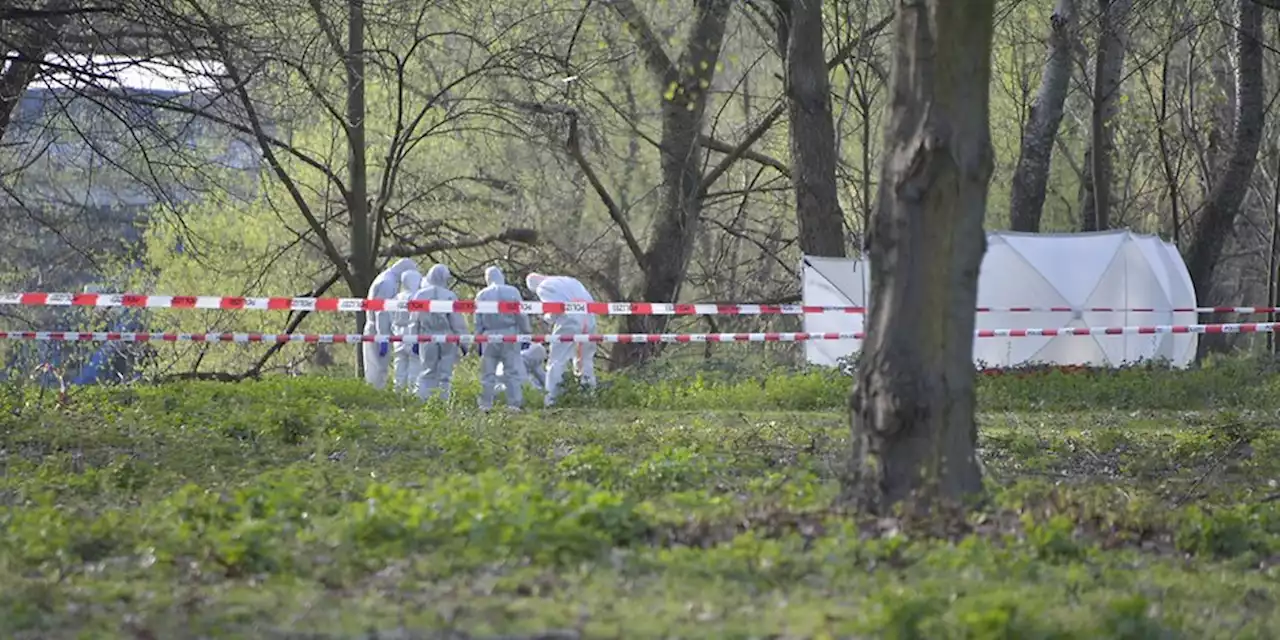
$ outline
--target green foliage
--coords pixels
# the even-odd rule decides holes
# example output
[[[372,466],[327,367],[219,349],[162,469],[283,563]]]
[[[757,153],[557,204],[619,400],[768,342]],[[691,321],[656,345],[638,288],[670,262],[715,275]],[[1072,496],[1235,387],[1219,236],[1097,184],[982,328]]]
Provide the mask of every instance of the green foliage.
[[[264,193],[250,201],[214,194],[185,207],[174,216],[158,216],[146,229],[144,236],[145,257],[150,273],[133,273],[127,290],[186,295],[296,296],[306,294],[313,286],[314,275],[331,272],[324,259],[313,252],[281,249],[290,244],[291,231],[287,219],[273,213],[272,199],[286,197],[281,188],[270,186]],[[280,333],[284,328],[286,313],[231,313],[213,310],[158,309],[149,311],[146,318],[152,331]],[[211,347],[191,345],[165,350],[153,369],[166,371],[191,369],[198,360],[203,370],[242,372],[250,367],[271,347],[267,345],[222,345]],[[310,314],[297,329],[304,333],[349,333],[358,331],[350,314]],[[315,348],[292,348],[279,359],[280,363],[307,357]],[[327,295],[345,295],[342,285],[337,285]]]
[[[590,635],[747,636],[774,633],[811,637],[956,638],[1105,638],[1266,637],[1278,622],[1275,558],[1280,557],[1280,502],[1275,499],[1280,437],[1271,427],[1277,378],[1258,363],[1233,362],[1200,371],[1174,372],[1137,368],[1105,375],[1036,373],[983,378],[980,446],[991,492],[990,503],[966,517],[938,514],[928,522],[865,518],[841,509],[839,479],[849,444],[842,400],[850,380],[832,372],[749,374],[712,365],[691,380],[617,381],[577,399],[582,408],[512,415],[472,413],[476,389],[462,380],[454,406],[429,406],[346,379],[280,378],[234,385],[205,383],[82,390],[59,404],[19,391],[0,415],[0,502],[0,635],[20,637],[144,633],[158,637],[248,633],[274,628],[352,636],[374,630],[459,628],[475,634],[521,634],[569,627]]]
[[[1260,409],[1280,408],[1280,383],[1271,372],[1276,368],[1270,360],[1231,359],[1207,367],[1179,372],[1154,365],[1138,365],[1115,369],[1063,369],[1038,365],[1002,370],[978,377],[979,402],[988,411],[1072,411],[1098,409],[1122,410],[1132,406],[1163,410],[1200,410],[1220,408]],[[573,402],[605,408],[639,408],[657,410],[721,409],[806,411],[839,410],[846,406],[853,370],[810,366],[797,372],[786,366],[736,357],[738,352],[726,352],[721,359],[674,363],[658,361],[641,370],[617,377],[605,376],[601,387],[588,399]]]

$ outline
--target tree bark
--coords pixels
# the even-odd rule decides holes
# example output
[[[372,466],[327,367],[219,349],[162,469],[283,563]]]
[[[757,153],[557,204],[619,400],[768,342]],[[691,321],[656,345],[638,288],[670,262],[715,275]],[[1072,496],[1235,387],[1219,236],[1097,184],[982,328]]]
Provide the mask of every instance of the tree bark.
[[[854,457],[850,483],[851,496],[866,508],[881,512],[907,499],[955,499],[981,491],[981,474],[976,457],[975,378],[972,355],[978,271],[985,251],[984,215],[994,159],[989,126],[989,93],[994,0],[919,0],[899,5],[879,203],[873,219],[870,238],[871,290],[867,329],[857,380],[850,402]]]
[[[1092,103],[1090,144],[1082,188],[1084,195],[1082,206],[1082,231],[1106,230],[1110,227],[1115,138],[1114,120],[1118,113],[1128,36],[1126,23],[1133,0],[1098,0],[1099,18],[1099,40],[1096,51]]]
[[[836,177],[837,156],[830,86],[824,49],[822,0],[780,0],[787,26],[785,54],[786,70],[785,82],[788,105],[792,178],[801,251],[806,254],[827,257],[846,257],[843,211],[839,205]]]
[[[1072,40],[1076,26],[1076,9],[1074,0],[1058,0],[1050,20],[1047,57],[1044,67],[1039,88],[1031,107],[1018,161],[1012,181],[1010,211],[1011,230],[1025,232],[1039,232],[1055,141],[1064,112],[1064,107],[1072,74]]]
[[[1224,247],[1234,227],[1243,200],[1255,169],[1264,126],[1266,103],[1263,67],[1262,14],[1260,5],[1249,0],[1237,0],[1234,41],[1237,63],[1234,76],[1236,98],[1231,140],[1228,155],[1222,163],[1202,209],[1195,223],[1191,241],[1186,253],[1186,262],[1198,297],[1203,301],[1212,296],[1215,274]]]
[[[1271,233],[1269,245],[1268,268],[1268,287],[1267,306],[1276,307],[1280,302],[1280,161],[1278,161],[1273,179],[1271,205],[1272,210],[1271,221]],[[1274,355],[1277,351],[1277,345],[1274,332],[1267,332],[1267,352]],[[1267,322],[1277,322],[1280,317],[1275,313],[1269,313]],[[1280,157],[1280,150],[1272,146],[1272,152]]]
[[[1205,192],[1206,198],[1211,188],[1211,184],[1222,169],[1221,164],[1229,152],[1231,133],[1238,107],[1234,73],[1236,63],[1230,49],[1235,40],[1235,2],[1220,2],[1213,8],[1220,28],[1222,47],[1210,52],[1207,65],[1214,93],[1221,92],[1221,100],[1217,94],[1208,103],[1213,116],[1209,124],[1202,166],[1206,168],[1204,182],[1210,185]]]
[[[365,69],[364,32],[365,26],[363,0],[348,0],[348,39],[345,63],[347,79],[346,117],[346,132],[348,151],[348,174],[349,188],[346,202],[350,218],[350,263],[353,282],[349,283],[352,297],[364,297],[376,276],[375,241],[370,226],[369,195],[367,174]],[[363,349],[355,349],[357,376],[363,377],[364,365],[362,358]],[[357,313],[355,333],[362,333],[366,314]]]

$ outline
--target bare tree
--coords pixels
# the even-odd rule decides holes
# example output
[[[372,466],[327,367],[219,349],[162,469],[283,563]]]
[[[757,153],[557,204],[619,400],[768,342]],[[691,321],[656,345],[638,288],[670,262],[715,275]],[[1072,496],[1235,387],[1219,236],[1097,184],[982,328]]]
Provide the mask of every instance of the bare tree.
[[[1191,241],[1186,250],[1186,260],[1196,291],[1201,295],[1212,295],[1215,272],[1219,268],[1223,251],[1232,231],[1255,169],[1265,122],[1266,99],[1264,85],[1261,5],[1251,0],[1237,0],[1234,21],[1234,46],[1236,61],[1234,80],[1236,99],[1229,153],[1225,161],[1221,163],[1206,200],[1195,222]]]
[[[460,227],[418,215],[419,205],[441,185],[458,177],[447,170],[420,176],[416,156],[428,140],[464,130],[471,119],[487,117],[483,101],[473,96],[484,77],[515,71],[511,50],[503,47],[503,29],[473,33],[440,28],[429,9],[383,6],[369,19],[363,0],[309,0],[304,5],[236,6],[217,14],[197,0],[186,0],[185,7],[195,19],[186,36],[207,39],[213,56],[225,67],[225,98],[216,107],[193,113],[254,140],[271,175],[304,225],[296,231],[302,244],[316,250],[352,295],[363,296],[386,258],[428,256],[442,251],[497,242],[531,242],[535,235],[519,228],[483,234],[447,233]],[[333,158],[319,147],[290,141],[297,129],[281,136],[271,130],[272,121],[287,128],[320,125],[337,133],[327,148],[342,150]],[[452,59],[431,61],[432,50],[452,48],[458,55]],[[299,41],[298,21],[314,24],[315,32]],[[373,104],[367,95],[371,82],[385,99]],[[375,120],[379,128],[372,136],[369,128]]]
[[[653,82],[662,92],[660,159],[662,186],[661,204],[654,220],[647,245],[641,252],[639,242],[629,238],[628,243],[643,275],[639,293],[642,300],[655,302],[675,300],[679,294],[697,237],[706,187],[702,166],[704,117],[711,99],[710,87],[716,71],[731,6],[729,0],[698,0],[686,45],[678,57],[673,58],[645,15],[632,0],[613,0],[608,3],[635,37],[644,63]],[[639,333],[660,332],[667,321],[663,316],[628,316],[626,330]],[[658,353],[651,345],[634,345],[628,349],[619,349],[617,363],[622,366],[642,361]],[[597,178],[593,182],[615,221],[622,221],[621,211]],[[586,170],[585,156],[575,152],[571,143],[570,151]]]
[[[1160,67],[1153,72],[1149,67],[1142,70],[1141,76],[1154,121],[1161,179],[1164,185],[1163,202],[1168,208],[1168,229],[1174,245],[1180,249],[1183,245],[1183,208],[1185,196],[1183,186],[1185,176],[1188,141],[1179,139],[1173,133],[1176,125],[1175,116],[1180,110],[1183,89],[1179,76],[1175,71],[1175,54],[1186,47],[1179,45],[1186,39],[1185,34],[1192,30],[1186,27],[1192,21],[1184,2],[1177,2],[1168,16],[1161,16],[1155,20],[1170,32],[1168,44],[1159,51]]]
[[[686,61],[699,56],[698,34],[707,32],[708,21],[722,22],[725,32],[733,12],[708,2],[696,4],[688,20],[689,30],[679,55],[666,51],[677,27],[650,22],[651,16],[632,3],[619,0],[605,3],[622,20],[627,37],[637,44],[634,55],[629,51],[570,58],[577,37],[594,27],[602,32],[593,35],[610,43],[609,26],[574,27],[553,65],[572,81],[555,97],[529,89],[519,90],[526,98],[509,101],[533,116],[542,140],[550,140],[574,162],[579,173],[567,176],[571,183],[579,174],[595,193],[612,227],[609,233],[571,231],[543,245],[555,248],[553,257],[593,283],[602,293],[660,302],[678,301],[682,295],[723,295],[713,271],[723,264],[735,283],[743,282],[740,269],[724,265],[736,244],[750,248],[733,260],[754,273],[746,279],[764,300],[792,299],[796,274],[790,272],[785,289],[763,287],[775,265],[794,272],[787,255],[799,244],[780,217],[792,168],[755,148],[788,112],[788,99],[778,95],[766,109],[754,110],[749,69],[760,62],[763,52],[745,69],[732,59],[724,64],[739,68],[720,74],[714,61],[694,66]],[[889,25],[891,16],[868,22],[860,34],[844,39],[826,66],[827,74],[867,48],[865,43]],[[642,81],[633,87],[630,77],[616,82],[592,70],[618,63],[603,59],[633,56],[644,62]],[[767,27],[756,30],[777,54],[779,20],[771,2],[744,3],[744,21],[762,13]],[[613,366],[620,367],[645,361],[660,352],[658,344],[619,347]],[[662,109],[651,109],[653,121],[642,122],[634,105],[640,83],[650,86]],[[665,330],[671,318],[635,316],[622,320],[627,331],[650,333]],[[737,100],[712,100],[700,90],[704,87],[717,94],[741,96],[745,120],[726,125],[726,113]],[[653,148],[657,166],[637,173],[634,165],[639,148]],[[679,175],[686,170],[698,175],[697,202],[678,194],[691,177]],[[689,116],[705,111],[697,124],[696,146],[686,149]],[[573,214],[575,231],[584,222],[580,204],[563,203]],[[674,61],[685,72],[698,75],[677,79],[667,65]],[[641,180],[639,198],[624,197],[635,180]],[[563,251],[558,246],[582,240],[592,245]],[[715,132],[735,129],[732,141],[719,138]],[[623,148],[610,155],[610,133]],[[700,89],[684,96],[681,82]],[[546,59],[534,59],[529,66],[553,64]],[[755,165],[737,173],[741,160]],[[724,234],[733,242],[717,243],[714,238]],[[720,39],[742,46],[726,33]],[[702,255],[709,254],[723,247],[724,256]],[[795,210],[785,206],[787,218]]]
[[[792,176],[801,251],[809,255],[843,258],[846,254],[843,212],[839,204],[836,177],[837,156],[828,71],[824,50],[823,0],[774,0],[780,19],[779,38],[786,65],[785,86],[788,108]]]
[[[872,509],[884,509],[920,493],[925,497],[955,498],[981,490],[981,475],[976,456],[975,392],[972,353],[978,270],[985,251],[983,221],[994,160],[989,125],[989,92],[994,12],[994,0],[925,0],[900,5],[892,67],[890,117],[887,122],[879,207],[874,216],[870,237],[871,289],[867,333],[851,403],[851,424],[854,447],[852,487],[855,497]]]
[[[843,11],[836,21],[837,34],[844,25],[853,53],[840,62],[840,67],[846,75],[845,93],[841,98],[842,108],[836,126],[838,155],[842,155],[846,144],[852,143],[858,151],[856,160],[841,163],[841,183],[851,185],[857,221],[855,243],[859,250],[865,245],[865,236],[874,207],[878,162],[876,133],[883,108],[880,101],[885,92],[888,78],[886,54],[878,42],[878,32],[871,30],[873,5],[881,4],[872,0],[841,0],[838,4]],[[851,120],[855,123],[852,135],[847,135],[845,124]],[[893,13],[888,13],[881,26],[886,26]]]
[[[1058,0],[1050,20],[1047,56],[1039,88],[1033,101],[1021,144],[1021,151],[1012,181],[1010,209],[1010,226],[1014,231],[1039,232],[1055,140],[1064,114],[1064,106],[1071,79],[1073,43],[1077,21],[1075,0]]]
[[[1115,143],[1115,119],[1118,113],[1124,74],[1124,63],[1129,41],[1127,21],[1133,0],[1097,0],[1099,33],[1095,54],[1090,121],[1090,145],[1086,160],[1086,171],[1082,185],[1084,196],[1082,215],[1082,230],[1087,231],[1104,230],[1110,228],[1113,184]]]

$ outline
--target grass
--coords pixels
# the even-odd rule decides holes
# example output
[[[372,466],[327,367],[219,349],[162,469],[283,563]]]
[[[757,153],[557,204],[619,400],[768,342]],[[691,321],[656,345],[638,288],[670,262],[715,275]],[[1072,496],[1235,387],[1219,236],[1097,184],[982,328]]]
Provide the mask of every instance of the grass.
[[[460,379],[455,410],[417,404],[351,381],[314,378],[82,391],[65,401],[16,388],[0,401],[0,637],[260,638],[559,637],[578,637],[1179,638],[1264,638],[1280,636],[1280,430],[1280,374],[1257,362],[1230,361],[1187,373],[1145,369],[1073,374],[1030,372],[980,380],[981,440],[991,504],[968,516],[940,513],[925,521],[867,518],[841,509],[838,480],[848,447],[843,408],[849,380],[831,372],[753,374],[713,367],[681,379],[664,370],[610,382],[595,398],[571,397],[566,409],[517,415],[472,415],[475,387]]]

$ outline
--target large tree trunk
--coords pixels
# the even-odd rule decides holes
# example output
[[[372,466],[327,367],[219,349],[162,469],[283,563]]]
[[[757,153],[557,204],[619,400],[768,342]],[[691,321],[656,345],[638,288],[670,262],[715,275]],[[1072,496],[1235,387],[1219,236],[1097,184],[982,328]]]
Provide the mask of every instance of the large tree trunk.
[[[1106,230],[1110,227],[1115,138],[1114,121],[1118,114],[1125,58],[1128,41],[1128,28],[1126,24],[1133,0],[1098,0],[1099,41],[1096,49],[1092,104],[1090,146],[1087,153],[1082,208],[1082,231]]]
[[[1076,26],[1076,10],[1074,0],[1058,0],[1050,21],[1047,58],[1038,91],[1032,104],[1011,189],[1010,224],[1012,231],[1039,232],[1055,141],[1062,118],[1072,72],[1072,40]]]
[[[611,4],[638,39],[647,66],[663,93],[660,161],[662,180],[662,205],[657,213],[642,263],[643,282],[640,288],[640,299],[650,302],[669,302],[678,299],[695,243],[702,210],[703,180],[702,165],[704,154],[699,141],[710,96],[709,92],[721,50],[731,6],[731,0],[696,0],[696,16],[687,45],[677,61],[668,56],[662,43],[632,0],[617,0]],[[619,346],[615,363],[620,368],[646,361],[658,353],[660,344],[646,343]],[[626,318],[625,331],[635,333],[661,333],[670,317],[633,315]]]
[[[787,0],[783,14],[787,23],[785,48],[786,74],[785,80],[788,105],[793,184],[801,250],[804,254],[828,257],[846,257],[843,211],[839,205],[836,177],[837,158],[830,86],[824,49],[822,0]]]
[[[1237,0],[1234,42],[1237,62],[1234,81],[1236,97],[1231,140],[1225,162],[1220,163],[1217,176],[1194,226],[1191,242],[1186,252],[1186,261],[1197,295],[1203,302],[1212,295],[1215,274],[1224,247],[1229,238],[1254,171],[1263,132],[1266,102],[1264,86],[1261,7],[1251,0]],[[1211,342],[1201,339],[1201,354],[1211,347]]]
[[[994,159],[989,127],[989,92],[994,0],[919,0],[899,5],[879,205],[873,219],[870,242],[871,291],[866,338],[850,407],[854,450],[851,494],[867,508],[882,511],[910,497],[951,499],[981,491],[981,475],[976,456],[975,373],[972,361],[978,270],[986,248],[983,222]]]

